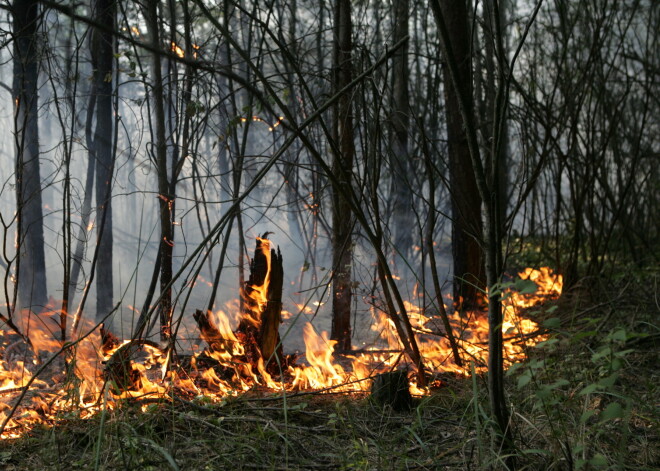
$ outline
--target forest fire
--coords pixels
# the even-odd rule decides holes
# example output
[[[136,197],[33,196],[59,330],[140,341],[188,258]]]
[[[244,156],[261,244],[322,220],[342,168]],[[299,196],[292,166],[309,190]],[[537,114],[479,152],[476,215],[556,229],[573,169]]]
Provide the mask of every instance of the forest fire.
[[[121,342],[98,325],[88,324],[64,343],[57,338],[59,312],[55,309],[40,315],[26,313],[12,325],[17,328],[3,332],[0,348],[0,425],[3,439],[18,437],[37,424],[53,424],[63,415],[73,413],[82,418],[91,416],[103,408],[116,409],[119,399],[138,401],[168,400],[174,396],[188,401],[202,396],[213,400],[250,391],[314,390],[367,391],[374,375],[405,366],[406,360],[390,318],[374,311],[372,330],[380,336],[379,344],[351,355],[334,355],[334,343],[325,332],[317,333],[311,323],[304,324],[305,361],[296,362],[295,356],[282,353],[287,336],[280,338],[282,273],[280,252],[272,249],[269,239],[258,239],[250,277],[243,290],[243,308],[234,313],[197,311],[194,316],[206,347],[193,355],[173,354],[154,342],[131,340]],[[521,316],[521,310],[561,294],[562,279],[547,268],[527,269],[519,274],[523,284],[512,283],[504,288],[505,320],[503,326],[505,341],[505,361],[508,365],[525,357],[525,349],[544,339],[534,322]],[[427,373],[435,377],[444,373],[467,375],[470,368],[454,364],[450,345],[434,314],[422,311],[414,302],[407,302],[406,307],[415,331]],[[450,320],[464,360],[474,362],[477,371],[484,371],[487,354],[487,321],[482,316],[454,314]],[[428,390],[418,388],[411,379],[413,394],[427,394]]]

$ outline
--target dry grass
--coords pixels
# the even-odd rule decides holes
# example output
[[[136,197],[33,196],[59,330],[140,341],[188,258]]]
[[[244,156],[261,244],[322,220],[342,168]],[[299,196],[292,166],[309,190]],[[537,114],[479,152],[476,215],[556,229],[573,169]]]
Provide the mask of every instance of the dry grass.
[[[53,427],[39,427],[20,439],[0,442],[0,470],[125,470],[310,469],[429,470],[502,469],[504,460],[489,429],[485,380],[481,377],[468,378],[444,377],[444,386],[426,398],[416,399],[414,410],[403,414],[376,407],[365,395],[327,394],[295,394],[284,397],[257,390],[215,405],[200,399],[191,402],[179,399],[150,403],[134,401],[85,421],[65,416]],[[658,315],[653,285],[642,278],[630,287],[629,280],[608,286],[610,296],[585,296],[581,290],[563,298],[556,311],[531,313],[541,319],[556,316],[554,342],[530,352],[532,362],[507,377],[507,389],[513,415],[518,469],[541,470],[585,469],[640,470],[660,469],[659,395]],[[585,393],[589,385],[605,382],[615,371],[616,381]],[[607,408],[614,402],[622,404],[622,410],[608,417]],[[521,380],[526,371],[534,373],[529,383]],[[611,354],[601,355],[609,347]]]

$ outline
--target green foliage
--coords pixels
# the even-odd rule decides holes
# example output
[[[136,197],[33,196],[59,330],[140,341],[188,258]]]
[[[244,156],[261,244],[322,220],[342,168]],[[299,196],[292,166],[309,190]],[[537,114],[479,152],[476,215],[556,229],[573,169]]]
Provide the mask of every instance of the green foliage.
[[[553,449],[563,449],[563,461],[573,462],[575,469],[609,469],[622,459],[615,459],[601,448],[609,441],[618,448],[620,453],[625,453],[629,436],[630,421],[633,413],[634,397],[621,385],[623,372],[630,367],[629,358],[637,354],[637,349],[628,347],[633,340],[647,337],[645,333],[632,332],[626,327],[617,324],[605,331],[589,328],[602,324],[603,318],[584,319],[585,330],[573,332],[562,332],[562,323],[559,317],[547,318],[542,325],[555,332],[546,340],[536,345],[529,361],[513,365],[507,372],[507,377],[514,380],[517,391],[516,396],[522,399],[525,408],[546,417],[548,434],[544,438],[548,448],[543,454],[553,456]]]

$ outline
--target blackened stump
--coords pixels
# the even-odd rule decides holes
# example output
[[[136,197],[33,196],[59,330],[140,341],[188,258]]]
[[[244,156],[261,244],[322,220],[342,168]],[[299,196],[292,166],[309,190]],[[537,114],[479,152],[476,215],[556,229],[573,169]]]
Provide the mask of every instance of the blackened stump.
[[[409,411],[412,407],[412,398],[409,389],[408,371],[398,370],[377,375],[374,379],[371,391],[371,399],[378,405],[382,407],[389,406],[394,410],[399,412],[404,411]]]
[[[236,332],[238,337],[245,348],[248,363],[256,364],[262,358],[267,370],[273,373],[279,373],[278,361],[281,365],[284,359],[278,328],[281,322],[283,275],[282,256],[280,250],[270,249],[270,241],[266,238],[267,232],[261,238],[257,238],[254,257],[250,268],[250,276],[243,290],[244,307],[243,317]]]

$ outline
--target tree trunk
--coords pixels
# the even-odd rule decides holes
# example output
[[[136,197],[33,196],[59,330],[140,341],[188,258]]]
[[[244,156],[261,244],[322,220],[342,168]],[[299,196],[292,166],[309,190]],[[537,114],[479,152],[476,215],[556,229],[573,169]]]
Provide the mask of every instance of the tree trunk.
[[[393,210],[394,245],[401,257],[406,258],[412,253],[413,237],[413,198],[410,179],[413,175],[408,146],[409,119],[409,89],[408,41],[403,46],[394,53],[392,60],[392,91],[391,140],[392,194],[394,199]],[[395,9],[394,44],[408,36],[409,6],[409,0],[400,0],[395,3]]]
[[[17,307],[38,310],[46,305],[47,297],[44,244],[42,194],[40,174],[39,148],[38,105],[38,68],[40,52],[37,46],[38,2],[31,0],[15,0],[12,5],[14,34],[14,67],[13,90],[15,110],[16,177],[18,234],[18,252],[16,274],[18,281],[18,302]]]
[[[113,248],[111,192],[114,162],[112,96],[113,90],[112,80],[114,56],[114,40],[111,33],[106,30],[93,29],[90,48],[94,77],[94,90],[97,95],[96,104],[96,123],[93,144],[94,149],[93,154],[97,158],[96,173],[97,229],[98,245],[98,261],[96,267],[96,321],[102,320],[113,307]],[[115,0],[96,0],[94,16],[99,23],[114,29],[115,19]]]
[[[486,80],[483,100],[484,104],[482,118],[485,122],[483,139],[484,145],[488,148],[488,139],[497,132],[493,127],[498,120],[495,114],[498,86],[503,86],[496,81],[498,54],[497,55],[498,31],[501,27],[502,41],[506,52],[507,37],[505,29],[506,21],[506,1],[500,0],[497,9],[493,0],[488,0],[484,3],[483,14],[485,61],[486,69]],[[500,191],[498,207],[500,222],[505,220],[509,199],[509,169],[508,160],[509,134],[505,116],[499,136],[500,143],[497,147],[498,156],[489,156],[490,161],[500,161],[495,170],[495,175],[498,180]],[[506,57],[498,59],[506,61]]]
[[[494,172],[487,172],[483,169],[496,167],[497,145],[499,141],[499,127],[497,122],[493,126],[495,135],[491,137],[494,149],[489,155],[494,158],[483,164],[477,138],[477,129],[469,83],[461,79],[461,69],[465,67],[465,57],[458,54],[461,48],[453,46],[463,38],[467,42],[467,10],[465,2],[449,2],[441,3],[440,0],[431,0],[431,5],[440,37],[440,42],[446,62],[446,71],[450,82],[456,91],[455,98],[460,118],[464,128],[473,173],[478,191],[484,203],[485,213],[484,250],[486,261],[487,286],[491,287],[488,299],[489,350],[488,367],[489,401],[496,431],[502,438],[504,447],[508,450],[512,448],[511,438],[512,434],[509,425],[509,414],[504,395],[502,329],[502,314],[501,295],[495,288],[500,283],[503,268],[501,223],[499,219],[499,190],[498,179]],[[500,82],[497,96],[495,116],[501,116],[505,103],[505,94],[504,83]],[[457,25],[463,25],[465,34],[451,35]],[[459,88],[462,83],[467,85]]]
[[[333,157],[332,171],[339,183],[332,188],[333,203],[332,214],[333,278],[333,308],[331,338],[337,341],[336,348],[339,352],[351,350],[351,323],[350,319],[352,295],[351,276],[352,252],[352,231],[353,223],[350,206],[347,200],[344,188],[350,188],[352,180],[351,176],[355,151],[353,130],[351,98],[350,94],[344,94],[338,101],[334,108],[333,119],[333,138],[339,148]],[[334,15],[333,60],[333,84],[336,93],[352,81],[352,37],[351,4],[350,0],[336,0]]]
[[[155,124],[155,144],[158,180],[158,195],[160,211],[161,240],[159,257],[160,261],[160,333],[162,341],[168,341],[171,337],[172,303],[171,299],[172,291],[170,284],[172,280],[172,263],[174,239],[172,220],[172,207],[174,203],[174,195],[170,193],[170,185],[168,176],[167,153],[165,130],[165,119],[163,81],[161,66],[159,26],[158,21],[158,8],[160,1],[153,1],[147,2],[146,13],[147,25],[154,50],[152,57],[152,71],[153,75],[152,88],[152,94]]]
[[[470,43],[467,6],[464,1],[441,2],[451,43],[451,47],[458,67],[457,73],[461,90],[456,90],[450,78],[450,73],[445,63],[443,69],[449,160],[450,186],[452,214],[452,250],[454,269],[453,297],[456,304],[460,309],[472,309],[479,306],[486,283],[483,257],[478,241],[482,238],[483,230],[481,208],[482,201],[477,186],[465,129],[459,108],[458,95],[464,96],[466,107],[471,109],[473,101],[472,97]]]

